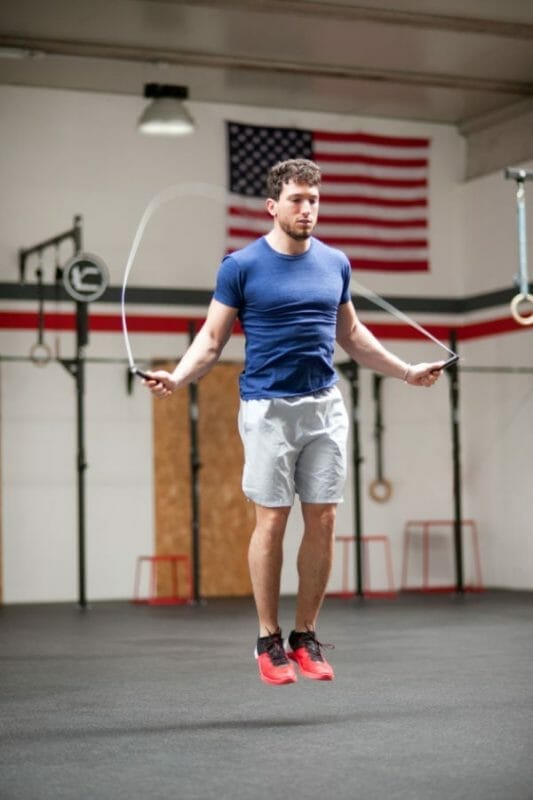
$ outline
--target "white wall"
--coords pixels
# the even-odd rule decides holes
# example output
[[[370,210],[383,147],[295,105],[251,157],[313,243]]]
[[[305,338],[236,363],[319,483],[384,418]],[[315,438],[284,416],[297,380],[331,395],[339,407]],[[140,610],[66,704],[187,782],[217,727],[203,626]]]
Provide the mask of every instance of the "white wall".
[[[530,497],[532,473],[529,456],[533,449],[533,374],[464,373],[463,378],[464,434],[464,470],[465,492],[469,506],[478,519],[483,538],[483,554],[487,584],[492,585],[531,588],[533,584],[533,549],[530,514],[526,513]],[[518,270],[518,245],[515,181],[505,180],[500,173],[473,181],[464,187],[467,268],[465,272],[468,293],[476,293],[512,285]],[[520,332],[472,341],[465,349],[466,357],[465,366],[533,367],[533,329],[525,327]],[[529,277],[531,282],[533,267],[533,184],[527,183],[526,190]],[[503,317],[509,315],[509,307],[503,306],[493,316]],[[533,170],[533,162],[519,166]]]
[[[530,457],[533,445],[533,374],[490,374],[466,373],[462,379],[464,398],[464,456],[463,473],[468,504],[475,514],[483,537],[484,568],[488,584],[528,588],[532,586],[533,545],[531,515],[527,512],[531,497],[532,475]],[[530,333],[477,342],[468,349],[470,361],[479,364],[527,365],[533,369]]]
[[[462,212],[465,240],[465,264],[464,277],[466,294],[473,294],[512,286],[514,277],[518,274],[518,250],[516,184],[514,180],[506,180],[502,171],[468,182],[462,189]],[[530,281],[533,261],[533,198],[532,183],[526,182],[526,203],[528,256]],[[517,165],[509,164],[533,170],[533,162]]]
[[[224,120],[231,119],[260,123],[431,136],[432,140],[431,195],[431,272],[426,275],[365,275],[363,281],[381,293],[440,297],[482,292],[509,283],[509,272],[494,263],[495,246],[480,255],[476,247],[487,231],[479,210],[492,194],[501,202],[500,183],[460,185],[464,154],[463,141],[451,127],[239,107],[191,104],[199,128],[193,137],[181,140],[144,139],[135,132],[135,122],[144,102],[136,98],[1,86],[0,177],[4,201],[0,224],[0,281],[17,280],[17,251],[70,227],[74,213],[83,214],[85,248],[100,255],[110,267],[112,284],[119,285],[135,230],[147,203],[161,188],[184,181],[205,181],[220,189],[225,183]],[[4,602],[71,600],[76,599],[75,409],[74,380],[56,364],[41,368],[25,363],[1,362],[3,566]],[[153,515],[151,401],[138,387],[132,398],[125,395],[123,367],[90,363],[87,378],[88,599],[130,597],[135,555],[153,550]],[[390,535],[398,580],[403,522],[409,517],[451,515],[451,462],[446,381],[430,393],[410,389],[396,381],[384,382],[386,473],[395,486],[392,501],[379,505],[364,497],[364,532]],[[533,567],[524,562],[521,510],[509,495],[522,480],[522,463],[502,460],[514,440],[503,437],[493,453],[495,466],[477,472],[473,480],[470,467],[482,452],[485,439],[473,377],[465,381],[465,512],[480,519],[483,556],[491,586],[532,587]],[[130,285],[212,288],[224,241],[224,214],[219,200],[187,200],[166,204],[149,225],[131,276]],[[502,336],[493,348],[488,341],[470,344],[464,351],[500,362],[512,354],[519,362],[527,359],[527,333]],[[186,336],[132,335],[136,357],[179,356],[186,346]],[[370,374],[362,375],[362,432],[366,488],[374,470]],[[527,378],[515,383],[509,378],[507,399],[491,407],[491,424],[506,429],[508,414],[521,405]],[[300,514],[294,509],[287,534],[283,592],[295,592],[295,562]],[[92,334],[87,354],[91,357],[124,358],[123,342],[120,334]],[[36,335],[32,332],[0,331],[0,356],[27,355]],[[390,348],[411,361],[435,358],[435,345],[393,341]],[[494,495],[499,471],[509,476],[501,488],[506,523],[485,513],[484,494]],[[505,253],[515,245],[515,227],[503,225],[491,227],[492,243]],[[345,502],[339,512],[339,532],[353,532],[350,477]],[[242,339],[234,338],[224,352],[224,358],[242,358]],[[62,355],[73,355],[73,335],[60,334]],[[35,310],[35,304],[2,301],[1,309]],[[157,313],[183,314],[183,309],[157,309]],[[130,312],[153,313],[153,309],[130,307]],[[491,264],[489,279],[481,277],[487,261]],[[47,280],[51,280],[53,263],[46,264]],[[96,312],[119,310],[99,304]],[[476,273],[472,261],[483,260]]]

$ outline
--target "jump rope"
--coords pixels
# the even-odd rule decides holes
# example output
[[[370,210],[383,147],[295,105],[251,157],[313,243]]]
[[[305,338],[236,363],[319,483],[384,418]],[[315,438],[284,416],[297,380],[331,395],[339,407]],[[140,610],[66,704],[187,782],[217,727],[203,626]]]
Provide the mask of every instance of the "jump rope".
[[[227,201],[227,193],[219,187],[200,182],[190,182],[171,185],[158,192],[150,201],[144,211],[137,228],[127,260],[123,280],[121,294],[121,314],[123,334],[130,372],[144,379],[150,379],[149,375],[137,366],[133,353],[128,330],[126,308],[126,292],[131,270],[147,225],[153,215],[161,206],[170,201],[180,198],[200,197],[215,200],[225,205]],[[412,327],[447,352],[450,356],[439,369],[448,367],[455,363],[459,360],[459,356],[413,319],[386,300],[371,290],[352,278],[350,285],[353,290],[370,301],[375,305]]]
[[[134,358],[128,331],[126,309],[126,293],[129,276],[147,225],[154,213],[163,205],[171,200],[182,198],[200,197],[215,200],[225,204],[227,200],[227,193],[222,189],[207,183],[197,182],[191,182],[171,185],[158,192],[150,201],[146,207],[141,218],[135,234],[126,264],[122,286],[121,297],[121,314],[123,334],[130,372],[142,378],[149,378],[148,374],[138,367]]]

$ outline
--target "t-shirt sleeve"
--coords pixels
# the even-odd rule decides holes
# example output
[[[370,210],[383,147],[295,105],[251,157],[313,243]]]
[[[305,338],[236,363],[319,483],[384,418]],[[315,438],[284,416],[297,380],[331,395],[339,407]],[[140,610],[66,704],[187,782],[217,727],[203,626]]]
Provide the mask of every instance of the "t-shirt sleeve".
[[[350,284],[352,275],[351,272],[351,266],[348,260],[345,259],[342,266],[342,275],[343,287],[340,304],[344,304],[348,302],[351,298]]]
[[[243,301],[239,267],[236,261],[230,256],[226,256],[221,263],[217,275],[214,298],[221,303],[230,307],[239,309],[242,307]]]

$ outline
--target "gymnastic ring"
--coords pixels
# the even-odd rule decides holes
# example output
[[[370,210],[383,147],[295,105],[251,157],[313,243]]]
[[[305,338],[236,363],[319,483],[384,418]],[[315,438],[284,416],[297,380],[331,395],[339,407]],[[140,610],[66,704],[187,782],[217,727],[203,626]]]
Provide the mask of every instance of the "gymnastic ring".
[[[378,502],[386,502],[392,495],[392,483],[386,479],[376,479],[370,483],[369,492],[371,498]]]
[[[42,367],[48,364],[52,357],[52,353],[50,347],[44,343],[37,342],[30,348],[30,360],[37,366]]]
[[[533,325],[533,308],[531,313],[524,317],[520,313],[518,309],[519,304],[525,301],[529,303],[533,306],[533,295],[531,294],[518,293],[511,301],[510,305],[511,313],[515,320],[521,325]]]

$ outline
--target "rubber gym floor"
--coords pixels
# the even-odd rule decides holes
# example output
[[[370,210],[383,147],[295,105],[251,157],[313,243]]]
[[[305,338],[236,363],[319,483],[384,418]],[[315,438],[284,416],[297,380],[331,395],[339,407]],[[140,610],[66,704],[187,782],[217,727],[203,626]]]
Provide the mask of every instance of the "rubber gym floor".
[[[319,638],[336,646],[325,653],[338,675],[333,683],[299,680],[296,685],[269,687],[259,681],[253,654],[257,630],[252,599],[217,599],[198,606],[135,606],[127,602],[97,603],[83,612],[68,604],[6,606],[0,609],[0,797],[4,800],[164,800],[275,800],[289,796],[312,800],[527,800],[533,797],[533,592],[488,591],[477,595],[401,595],[395,600],[327,599],[320,618]],[[284,597],[280,617],[289,633],[294,598]]]

